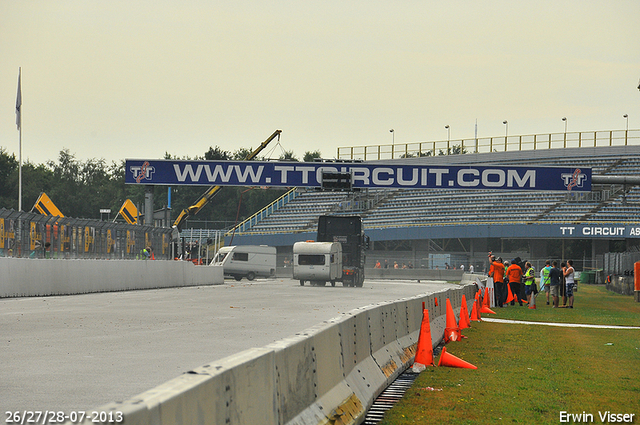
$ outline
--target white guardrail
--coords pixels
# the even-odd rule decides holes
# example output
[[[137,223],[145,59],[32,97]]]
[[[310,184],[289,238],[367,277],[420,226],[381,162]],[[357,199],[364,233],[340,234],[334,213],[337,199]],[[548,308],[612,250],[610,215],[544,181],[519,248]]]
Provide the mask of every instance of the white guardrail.
[[[432,341],[434,347],[442,340],[446,323],[446,298],[450,300],[456,312],[460,310],[462,294],[465,294],[470,311],[477,290],[475,285],[467,284],[455,289],[365,307],[351,311],[291,337],[263,347],[251,349],[197,368],[123,402],[114,402],[97,409],[103,412],[121,412],[126,425],[213,424],[289,425],[316,424],[356,424],[363,421],[367,410],[379,394],[412,363],[415,355],[422,317],[423,302],[429,311]]]

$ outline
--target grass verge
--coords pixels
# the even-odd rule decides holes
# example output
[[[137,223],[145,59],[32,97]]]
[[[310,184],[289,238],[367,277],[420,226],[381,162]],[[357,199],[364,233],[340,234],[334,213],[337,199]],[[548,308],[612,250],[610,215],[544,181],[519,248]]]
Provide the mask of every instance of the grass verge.
[[[561,423],[561,412],[579,415],[588,422],[603,423],[598,414],[613,413],[634,414],[633,423],[640,423],[640,330],[622,330],[543,326],[481,322],[472,322],[472,328],[463,331],[467,339],[447,344],[447,352],[475,365],[477,370],[442,367],[428,367],[418,378],[402,400],[386,414],[382,424],[388,425],[419,424],[484,424],[499,423],[554,424]],[[538,308],[534,310],[519,306],[493,309],[499,314],[483,316],[517,320],[629,326],[640,326],[640,303],[635,303],[631,297],[610,293],[602,286],[582,285],[576,294],[575,309],[553,309],[547,306],[542,294],[538,299]]]

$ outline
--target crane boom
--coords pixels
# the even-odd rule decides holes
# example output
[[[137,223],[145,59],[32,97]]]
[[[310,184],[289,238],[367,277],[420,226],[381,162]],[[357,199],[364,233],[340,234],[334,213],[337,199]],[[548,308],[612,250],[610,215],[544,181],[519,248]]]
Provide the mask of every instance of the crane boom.
[[[182,210],[180,214],[176,219],[173,225],[174,228],[181,229],[185,221],[189,216],[197,214],[218,192],[221,188],[221,186],[212,186],[192,205]],[[244,159],[248,161],[254,159],[271,141],[277,137],[279,139],[282,130],[276,130],[276,131]]]

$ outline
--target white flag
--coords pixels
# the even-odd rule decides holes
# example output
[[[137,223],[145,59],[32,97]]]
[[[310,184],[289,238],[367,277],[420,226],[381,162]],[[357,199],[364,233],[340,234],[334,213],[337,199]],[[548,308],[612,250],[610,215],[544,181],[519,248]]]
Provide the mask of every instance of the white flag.
[[[16,111],[16,121],[17,129],[20,130],[21,126],[21,107],[22,103],[21,92],[21,68],[19,71],[18,86],[17,90]]]

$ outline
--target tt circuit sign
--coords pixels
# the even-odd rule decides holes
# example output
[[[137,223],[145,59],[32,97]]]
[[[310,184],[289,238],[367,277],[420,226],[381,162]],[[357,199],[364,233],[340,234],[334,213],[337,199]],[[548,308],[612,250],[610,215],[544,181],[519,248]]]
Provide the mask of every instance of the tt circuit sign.
[[[576,225],[574,226],[559,226],[558,228],[559,232],[555,236],[582,238],[595,238],[599,237],[608,238],[636,238],[640,237],[640,227],[636,226],[628,226],[624,225],[620,226],[583,225]]]
[[[322,187],[323,176],[340,174],[349,176],[351,188],[444,189],[476,189],[568,191],[591,191],[591,168],[527,167],[406,165],[371,163],[307,163],[285,162],[227,161],[126,160],[126,183],[149,185],[203,185],[307,187]]]

